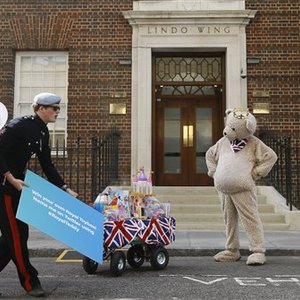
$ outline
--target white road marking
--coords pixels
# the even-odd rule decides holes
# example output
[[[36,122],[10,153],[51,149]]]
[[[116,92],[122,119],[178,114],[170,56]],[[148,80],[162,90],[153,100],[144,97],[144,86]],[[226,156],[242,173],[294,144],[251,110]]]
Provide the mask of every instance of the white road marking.
[[[182,278],[197,282],[202,283],[208,285],[210,285],[214,283],[222,281],[228,279],[227,277],[223,277],[215,279],[216,280],[208,281],[209,282],[204,281],[189,277],[185,276]]]

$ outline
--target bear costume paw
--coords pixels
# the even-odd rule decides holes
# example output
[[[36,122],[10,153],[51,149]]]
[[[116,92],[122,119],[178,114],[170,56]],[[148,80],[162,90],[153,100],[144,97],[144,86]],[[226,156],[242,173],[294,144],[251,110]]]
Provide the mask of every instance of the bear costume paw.
[[[220,262],[234,262],[240,260],[241,258],[240,252],[237,250],[235,251],[225,250],[218,253],[214,256],[215,261]]]
[[[256,265],[261,265],[265,264],[266,260],[265,255],[264,253],[254,253],[250,255],[247,260],[246,264],[249,265],[255,266]]]

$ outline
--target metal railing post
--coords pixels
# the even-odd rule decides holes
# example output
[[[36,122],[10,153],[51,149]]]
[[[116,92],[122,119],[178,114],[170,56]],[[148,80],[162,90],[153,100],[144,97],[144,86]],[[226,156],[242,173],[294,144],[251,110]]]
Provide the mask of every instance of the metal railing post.
[[[292,197],[292,188],[291,171],[292,173],[291,166],[291,138],[289,137],[284,139],[285,153],[285,164],[286,168],[285,168],[286,188],[286,196],[289,208],[290,208],[291,212],[292,210],[293,205],[291,195]]]

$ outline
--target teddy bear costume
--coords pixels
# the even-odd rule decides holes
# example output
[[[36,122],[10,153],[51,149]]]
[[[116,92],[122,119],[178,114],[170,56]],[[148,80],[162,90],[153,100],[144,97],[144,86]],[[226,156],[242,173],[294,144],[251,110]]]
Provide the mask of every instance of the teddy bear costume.
[[[226,250],[217,253],[214,257],[215,261],[226,262],[238,261],[241,257],[240,252],[238,221],[239,217],[248,237],[249,244],[249,248],[252,253],[247,260],[247,265],[261,265],[265,263],[265,248],[264,241],[263,226],[258,212],[256,180],[266,176],[270,171],[277,160],[277,154],[259,139],[253,135],[256,129],[256,120],[254,116],[247,111],[240,109],[227,109],[226,114],[225,128],[223,132],[223,136],[216,144],[209,148],[206,154],[206,162],[208,169],[208,175],[214,178],[214,185],[218,192],[222,202],[226,231]]]

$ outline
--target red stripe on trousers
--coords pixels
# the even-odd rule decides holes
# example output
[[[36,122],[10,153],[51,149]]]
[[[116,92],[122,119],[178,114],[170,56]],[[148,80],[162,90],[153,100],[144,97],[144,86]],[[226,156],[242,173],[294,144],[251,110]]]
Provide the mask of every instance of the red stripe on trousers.
[[[4,197],[5,204],[8,217],[12,234],[14,247],[15,255],[20,271],[24,277],[24,285],[26,290],[28,291],[32,290],[32,287],[30,283],[30,275],[26,269],[22,253],[20,240],[20,236],[17,224],[13,210],[12,205],[12,197],[9,195],[5,194]]]

